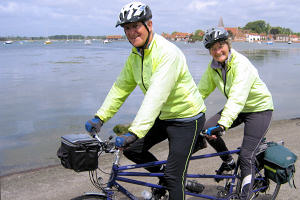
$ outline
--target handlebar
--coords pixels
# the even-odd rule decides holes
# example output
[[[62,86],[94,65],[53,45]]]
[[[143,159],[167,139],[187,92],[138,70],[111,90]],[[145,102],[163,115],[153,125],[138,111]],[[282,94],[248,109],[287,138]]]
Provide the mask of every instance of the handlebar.
[[[99,144],[99,145],[104,152],[107,153],[113,153],[118,150],[115,147],[115,142],[112,142],[113,137],[112,135],[106,140],[102,140],[98,134],[94,130],[90,133],[89,133],[92,137],[98,140]]]

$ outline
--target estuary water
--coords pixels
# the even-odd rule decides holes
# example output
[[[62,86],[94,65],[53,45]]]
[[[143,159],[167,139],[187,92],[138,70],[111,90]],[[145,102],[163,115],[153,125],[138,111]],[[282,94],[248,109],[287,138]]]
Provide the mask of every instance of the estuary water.
[[[59,163],[56,153],[62,135],[73,133],[85,133],[84,127],[85,121],[92,117],[101,104],[123,66],[131,48],[130,44],[126,41],[121,41],[104,44],[98,41],[94,41],[89,45],[85,45],[83,41],[75,41],[65,42],[61,41],[46,45],[41,42],[16,42],[10,45],[0,44],[0,163],[0,175],[51,165]],[[267,85],[273,96],[275,110],[273,120],[296,118],[300,116],[300,44],[273,43],[273,45],[249,43],[233,43],[233,48],[248,57],[257,68],[262,79]],[[208,52],[201,43],[194,43],[174,42],[184,52],[192,75],[197,84],[210,59]],[[113,133],[112,129],[115,124],[122,123],[128,123],[132,121],[141,103],[143,95],[137,87],[113,119],[106,123],[102,130],[103,135],[107,137]],[[208,117],[221,109],[225,102],[225,98],[216,90],[206,101]]]

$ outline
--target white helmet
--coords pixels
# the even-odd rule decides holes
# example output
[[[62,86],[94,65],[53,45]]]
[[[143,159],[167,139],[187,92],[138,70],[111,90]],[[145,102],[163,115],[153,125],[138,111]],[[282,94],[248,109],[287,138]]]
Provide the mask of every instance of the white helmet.
[[[150,9],[149,6],[146,5],[140,2],[133,2],[124,6],[121,10],[119,15],[119,19],[117,22],[116,27],[120,25],[122,26],[127,23],[138,22],[144,22],[152,18],[152,14]]]

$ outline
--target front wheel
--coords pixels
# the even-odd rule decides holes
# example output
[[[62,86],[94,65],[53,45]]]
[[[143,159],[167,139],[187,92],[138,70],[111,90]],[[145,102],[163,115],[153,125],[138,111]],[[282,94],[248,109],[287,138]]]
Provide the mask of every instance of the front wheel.
[[[105,200],[107,199],[106,195],[102,194],[84,194],[84,195],[77,197],[76,197],[70,200]]]

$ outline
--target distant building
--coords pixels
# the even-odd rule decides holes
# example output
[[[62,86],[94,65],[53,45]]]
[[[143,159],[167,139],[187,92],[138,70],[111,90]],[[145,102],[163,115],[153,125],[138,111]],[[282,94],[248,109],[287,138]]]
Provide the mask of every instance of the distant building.
[[[123,37],[120,35],[109,35],[105,37],[107,38],[105,39],[112,40],[121,40]]]
[[[192,34],[193,33],[185,33],[179,32],[175,32],[171,35],[166,33],[160,34],[167,39],[172,40],[181,41],[188,40]]]
[[[300,37],[296,35],[290,35],[290,41],[293,42],[300,42]]]
[[[164,38],[168,39],[171,39],[171,35],[167,33],[163,33],[161,34]]]
[[[218,27],[223,27],[224,28],[223,18],[221,17],[220,17],[218,25]]]
[[[244,34],[248,32],[246,31],[245,31],[237,27],[225,27],[225,31],[226,30],[229,32],[230,36],[233,41],[245,41],[246,39],[246,35]]]
[[[288,42],[290,39],[289,35],[283,34],[275,34],[277,35],[273,35],[275,36],[273,37],[275,42]]]
[[[181,40],[185,40],[189,39],[189,37],[193,34],[189,33],[176,32],[174,33],[173,33],[171,37],[173,38],[171,39],[174,39],[178,41]]]
[[[261,41],[261,36],[259,34],[251,33],[250,34],[246,34],[246,41],[251,42],[249,43]]]

